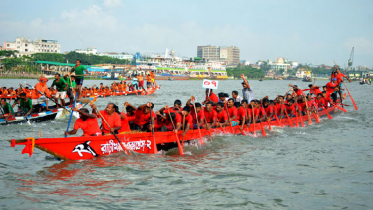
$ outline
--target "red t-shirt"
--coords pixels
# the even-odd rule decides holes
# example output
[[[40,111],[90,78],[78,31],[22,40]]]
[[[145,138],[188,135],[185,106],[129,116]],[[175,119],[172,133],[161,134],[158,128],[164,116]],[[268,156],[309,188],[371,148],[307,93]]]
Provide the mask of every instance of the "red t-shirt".
[[[319,99],[316,97],[314,98],[316,103],[317,103],[318,107],[326,107],[326,104],[324,99],[323,98]]]
[[[247,111],[248,116],[252,116],[253,112],[251,108],[247,107],[249,108],[246,109]]]
[[[121,129],[118,131],[119,133],[124,132],[130,131],[130,128],[128,118],[130,117],[126,117],[128,116],[123,112],[121,112],[121,116],[122,115],[126,118],[122,119],[121,117]]]
[[[237,118],[236,119],[240,121],[244,118],[243,117],[247,118],[246,115],[246,109],[241,106],[238,110],[237,113]]]
[[[327,91],[326,91],[328,96],[334,92],[334,89],[337,85],[337,83],[328,82],[326,86],[327,86]]]
[[[224,110],[222,110],[219,114],[217,111],[217,121],[221,123],[228,121],[228,116],[226,111]]]
[[[136,111],[134,112],[135,114],[132,116],[128,116],[127,114],[127,118],[128,122],[134,121],[136,119]]]
[[[219,97],[218,99],[217,95],[212,92],[211,91],[210,99],[214,102],[219,102]],[[207,95],[206,97],[206,101],[208,99]]]
[[[175,126],[179,123],[179,125],[182,121],[182,117],[181,114],[177,113],[178,112],[173,112],[170,110],[171,113],[175,113],[175,119],[173,119],[173,122]],[[165,112],[165,113],[168,117],[166,119],[166,124],[171,124],[171,121],[169,119],[169,113],[167,109]]]
[[[151,117],[150,112],[146,114],[144,113],[143,109],[138,109],[135,114],[135,118],[134,123],[139,126],[142,126],[151,121]],[[155,120],[156,115],[155,115],[154,111],[152,111],[152,115]]]
[[[185,124],[188,124],[192,126],[193,124],[193,118],[191,114],[187,114],[189,115],[185,116]]]
[[[121,125],[121,121],[120,116],[119,114],[115,112],[110,116],[105,110],[102,110],[98,112],[100,112],[102,116],[110,126],[111,128],[120,127]],[[106,134],[110,133],[110,129],[106,124],[104,120],[102,120],[102,123],[103,127],[102,131]],[[101,117],[99,116],[98,116],[99,118]]]
[[[325,104],[326,106],[324,107],[328,108],[328,103],[331,103],[329,104],[333,103],[333,100],[329,97],[325,97],[323,98],[325,102]]]
[[[228,107],[229,117],[232,119],[235,115],[237,118],[237,108],[234,106],[230,108],[228,106],[227,109]],[[233,120],[233,121],[237,121],[235,120],[237,119]],[[226,113],[226,110],[225,111]]]
[[[273,107],[269,105],[267,108],[265,108],[263,107],[265,112],[268,117],[273,113]]]
[[[198,121],[200,123],[204,121],[204,111],[202,107],[200,111],[200,112],[197,113]],[[193,119],[193,123],[197,123],[196,116],[194,108],[194,106],[191,106],[191,111],[190,115],[191,115]]]
[[[296,111],[295,106],[295,104],[290,105],[292,106],[286,105],[285,107],[288,115],[289,114],[290,114],[292,111],[294,115]]]
[[[306,103],[300,102],[298,102],[298,106],[301,112],[302,110],[302,112],[305,111],[306,107]]]
[[[344,77],[346,76],[342,73],[338,73],[336,79],[337,77],[337,83],[341,83],[343,79],[343,77]]]
[[[297,89],[297,91],[295,91],[298,96],[303,95],[303,91],[301,89]]]
[[[204,115],[206,119],[206,120],[208,123],[212,123],[213,121],[217,119],[217,113],[216,111],[212,109],[211,112],[208,112],[206,109],[206,107],[204,111]]]
[[[75,121],[74,128],[76,130],[80,129],[79,128],[83,130],[83,135],[90,136],[94,134],[102,134],[102,132],[98,124],[98,122],[97,118],[91,119],[93,118],[88,118],[88,119],[84,121],[80,118]]]

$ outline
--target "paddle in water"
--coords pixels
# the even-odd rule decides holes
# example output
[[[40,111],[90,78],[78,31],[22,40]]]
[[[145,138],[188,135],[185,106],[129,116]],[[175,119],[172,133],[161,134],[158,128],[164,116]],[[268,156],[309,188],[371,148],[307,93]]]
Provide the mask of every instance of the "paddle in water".
[[[180,143],[176,129],[171,115],[170,109],[168,107],[168,112],[170,120],[172,124],[173,130],[174,133],[175,131],[175,134],[179,150],[180,155],[184,155],[183,149],[181,145],[180,144]]]

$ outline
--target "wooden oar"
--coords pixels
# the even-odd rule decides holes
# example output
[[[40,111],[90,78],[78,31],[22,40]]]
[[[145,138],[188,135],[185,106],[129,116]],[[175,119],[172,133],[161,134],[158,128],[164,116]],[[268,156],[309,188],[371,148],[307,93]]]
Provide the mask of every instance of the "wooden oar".
[[[68,123],[66,132],[69,132],[69,127],[72,119],[73,113],[74,107],[75,109],[76,101],[78,93],[77,92],[75,97],[73,106],[72,111],[70,115],[69,122]],[[65,139],[67,136],[68,135],[65,135]]]
[[[262,132],[262,134],[265,138],[266,134],[266,133],[263,125],[261,121],[260,123]]]
[[[112,133],[114,135],[118,142],[121,146],[122,147],[124,152],[128,155],[129,155],[129,153],[126,148],[127,147],[123,146],[120,140],[117,135],[113,132],[111,132],[112,127],[111,129],[111,127],[105,119],[97,109],[96,107],[96,113],[97,113],[99,114],[101,118],[109,128],[110,129],[110,133]]]
[[[305,102],[307,111],[306,111],[308,118],[308,124],[311,125],[312,123],[312,122],[309,111],[308,103],[308,99],[307,98]],[[306,98],[305,95],[304,97]]]
[[[339,106],[335,104],[336,107],[342,111],[346,113],[348,111],[346,109],[342,108]]]
[[[152,129],[153,145],[154,150],[153,148],[153,154],[157,154],[158,153],[156,143],[154,131],[154,127],[153,127],[155,123],[154,117],[152,113],[153,113],[153,111],[151,107],[150,106],[151,111],[150,112],[152,124],[151,129]]]
[[[278,122],[279,126],[281,126],[282,128],[284,128],[284,125],[280,122],[279,118],[277,117],[277,115],[275,115],[276,120]],[[275,113],[276,114],[276,113]]]
[[[325,112],[329,119],[333,119],[331,115],[330,115],[325,107],[321,107],[325,110]]]
[[[183,149],[181,145],[180,144],[180,143],[177,133],[175,133],[176,138],[179,150],[180,155],[184,155]],[[176,129],[171,116],[170,110],[168,107],[168,111],[169,117],[173,127],[173,131],[175,131],[175,129]]]
[[[254,111],[254,107],[252,107],[252,114],[253,118],[252,116],[253,120],[253,125],[254,129],[253,127],[253,132],[254,138],[256,136],[255,125],[256,124],[255,119]]]
[[[199,126],[198,127],[199,122],[197,113],[195,103],[193,98],[194,113],[195,111],[196,118],[197,126],[199,133],[200,144],[203,145],[204,144],[201,133]],[[211,137],[211,134],[210,135]]]
[[[230,126],[233,136],[235,134],[233,128],[231,119],[229,113],[227,105],[225,104],[226,109],[227,113]]]
[[[284,110],[290,125],[290,127],[294,127],[293,123],[286,110]]]
[[[349,96],[350,97],[353,104],[355,108],[355,110],[359,110],[358,109],[349,91],[344,81],[342,79],[342,83],[343,82],[345,87],[348,92]]]
[[[295,111],[296,122],[296,126],[298,129],[299,125],[299,122],[297,112]]]
[[[318,116],[314,111],[313,114],[317,123],[320,123]]]
[[[272,130],[272,128],[270,124],[270,119],[268,119],[267,122],[268,122],[269,130]],[[266,117],[267,119],[268,117],[268,116],[265,110],[263,104],[262,107],[264,110]]]
[[[183,115],[183,129],[185,129],[186,128],[185,123],[185,115]],[[184,135],[182,135],[182,147],[185,145],[183,144],[184,142]],[[185,134],[186,134],[186,133],[185,132]]]
[[[210,129],[207,129],[208,123],[207,122],[206,115],[204,118],[206,124],[206,128],[208,132],[210,137],[211,137],[211,133]]]

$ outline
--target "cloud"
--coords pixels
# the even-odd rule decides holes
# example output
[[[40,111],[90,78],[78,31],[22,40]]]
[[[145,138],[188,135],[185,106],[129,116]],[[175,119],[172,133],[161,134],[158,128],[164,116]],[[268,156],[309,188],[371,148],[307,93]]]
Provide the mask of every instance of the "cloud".
[[[373,43],[372,41],[367,39],[364,37],[354,37],[353,38],[349,38],[344,42],[343,46],[348,50],[351,50],[353,46],[354,47],[356,52],[358,53],[365,54],[369,54],[373,53]]]
[[[122,7],[123,5],[122,0],[104,0],[103,4],[104,6],[105,7],[109,9],[115,9],[119,7]]]

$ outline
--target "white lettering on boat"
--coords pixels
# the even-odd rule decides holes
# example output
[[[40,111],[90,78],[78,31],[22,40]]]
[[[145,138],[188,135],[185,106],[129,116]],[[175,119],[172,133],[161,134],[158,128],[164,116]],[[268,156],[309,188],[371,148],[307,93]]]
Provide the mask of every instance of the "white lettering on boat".
[[[108,140],[110,141],[105,143],[107,144],[101,144],[101,150],[103,154],[107,153],[110,154],[115,151],[118,151],[116,152],[123,150],[120,144],[115,142],[113,141],[115,140]]]
[[[149,140],[142,140],[140,139],[139,141],[135,141],[124,143],[124,144],[126,148],[130,148],[134,151],[140,150],[142,148],[143,152],[145,150],[145,146],[149,148],[150,150],[151,148],[151,141]]]

